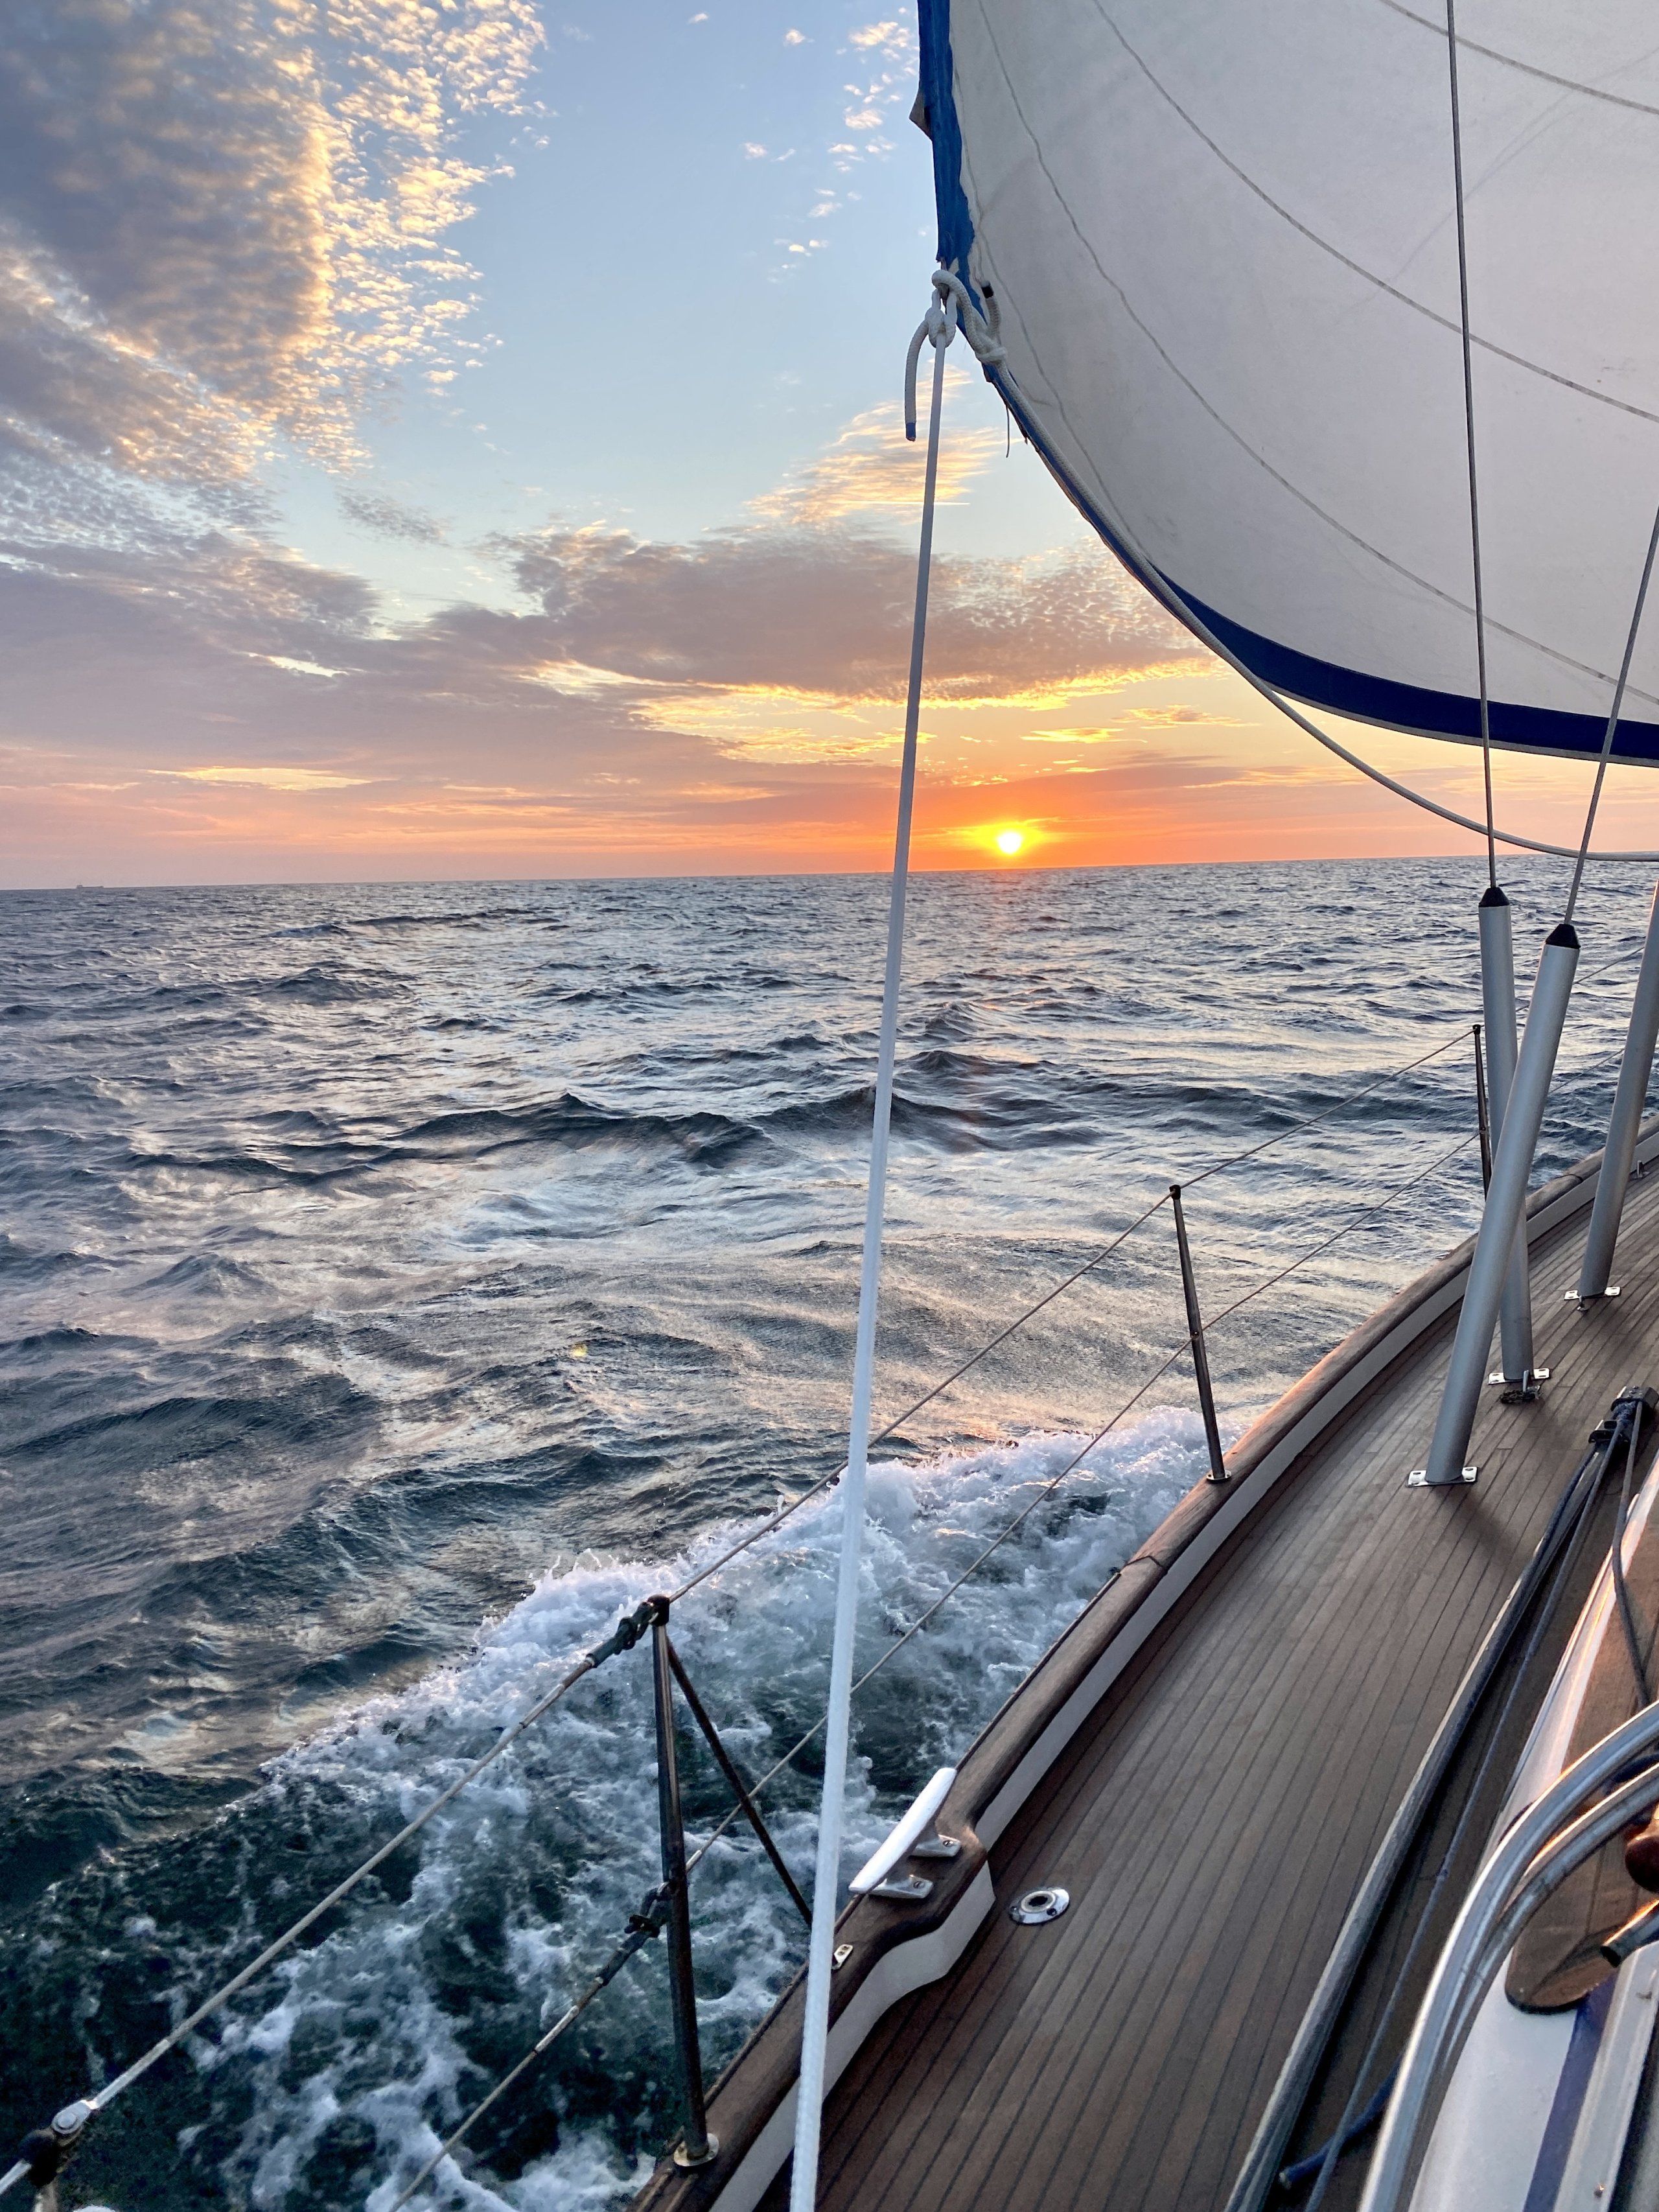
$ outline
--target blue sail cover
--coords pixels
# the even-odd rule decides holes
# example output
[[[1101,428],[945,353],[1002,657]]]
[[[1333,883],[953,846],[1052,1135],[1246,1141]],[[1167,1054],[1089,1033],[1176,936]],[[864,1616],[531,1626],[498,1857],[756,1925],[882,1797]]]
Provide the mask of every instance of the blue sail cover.
[[[1430,0],[921,0],[923,106],[933,141],[942,258],[994,300],[1007,358],[995,380],[1066,490],[1142,580],[1170,587],[1252,672],[1290,695],[1342,714],[1424,733],[1474,739],[1479,726],[1446,26]],[[1492,733],[1504,745],[1578,756],[1599,750],[1659,491],[1659,17],[1646,0],[1458,0],[1458,34]],[[1659,616],[1638,645],[1615,757],[1659,760]]]

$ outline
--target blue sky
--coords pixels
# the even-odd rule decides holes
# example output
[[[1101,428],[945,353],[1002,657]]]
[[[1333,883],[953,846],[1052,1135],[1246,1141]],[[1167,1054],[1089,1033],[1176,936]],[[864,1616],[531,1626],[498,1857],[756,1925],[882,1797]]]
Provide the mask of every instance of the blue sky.
[[[33,0],[0,25],[0,872],[5,883],[603,874],[883,866],[889,854],[921,458],[901,437],[897,386],[932,264],[931,156],[908,118],[915,82],[914,15],[811,0],[739,0],[704,9],[632,0],[568,13],[528,0]],[[1355,782],[1173,628],[1101,550],[1017,436],[964,352],[951,374],[916,850],[923,866],[995,865],[998,831],[1021,830],[1016,864],[1448,849],[1458,838]],[[1468,807],[1477,781],[1468,752],[1367,733],[1373,753]],[[1577,792],[1577,770],[1504,763],[1499,778],[1525,805]],[[1650,838],[1652,801],[1617,771],[1608,831]]]
[[[469,592],[507,592],[507,580],[465,549],[470,540],[540,526],[552,509],[572,524],[620,524],[647,538],[687,539],[710,527],[734,524],[861,412],[893,401],[904,342],[926,301],[933,234],[928,149],[907,118],[915,91],[914,15],[756,1],[706,10],[653,5],[545,15],[546,40],[522,117],[488,115],[461,132],[456,158],[489,173],[459,241],[477,273],[480,306],[440,388],[413,379],[390,420],[367,423],[373,492],[445,522],[447,545],[398,544],[349,520],[329,475],[291,462],[284,505],[298,541],[313,558],[367,568],[411,612]],[[1083,532],[1041,471],[1022,465],[983,485],[957,538],[963,550],[1029,554]],[[963,380],[958,421],[994,428],[1001,409]]]

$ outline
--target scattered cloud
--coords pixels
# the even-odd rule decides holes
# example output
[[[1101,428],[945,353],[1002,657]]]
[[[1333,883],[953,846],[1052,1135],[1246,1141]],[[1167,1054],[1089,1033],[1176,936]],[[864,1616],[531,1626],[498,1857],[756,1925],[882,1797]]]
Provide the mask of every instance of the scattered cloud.
[[[1023,730],[1019,734],[1022,743],[1087,746],[1142,738],[1149,732],[1205,726],[1232,728],[1241,726],[1237,718],[1184,703],[1161,703],[1157,705],[1125,708],[1115,724],[1098,726],[1060,726]]]
[[[768,521],[817,526],[861,515],[908,514],[920,507],[926,449],[902,436],[902,411],[896,403],[884,403],[856,416],[823,454],[792,474],[781,487],[752,502],[751,512]],[[954,434],[941,451],[937,497],[946,502],[960,499],[972,480],[1004,452],[1002,434],[992,427]],[[947,389],[968,382],[965,370],[947,370]]]
[[[532,0],[459,0],[440,10],[414,0],[155,0],[141,9],[96,0],[55,0],[52,8],[11,10],[0,36],[0,439],[23,454],[64,459],[147,480],[189,483],[244,476],[282,439],[337,464],[355,453],[354,410],[391,376],[445,370],[472,305],[473,274],[447,236],[471,212],[485,174],[456,151],[460,122],[478,110],[521,111],[542,31]]]
[[[857,138],[832,144],[827,150],[836,168],[844,173],[863,159],[891,154],[894,142],[882,134],[901,111],[908,112],[913,100],[917,62],[917,42],[913,25],[893,17],[854,28],[848,35],[848,47],[859,60],[886,63],[866,81],[848,82],[842,88],[850,101],[842,116],[843,128],[860,135]]]
[[[71,840],[96,818],[121,850],[216,851],[223,872],[277,824],[319,859],[373,849],[385,868],[478,865],[538,840],[564,853],[607,850],[617,829],[665,860],[708,852],[698,826],[718,823],[758,853],[804,822],[850,856],[862,853],[866,808],[887,804],[908,653],[915,554],[888,531],[915,512],[923,463],[890,405],[863,414],[734,527],[680,541],[556,523],[472,549],[492,605],[455,601],[421,620],[397,620],[362,579],[284,551],[251,488],[214,475],[255,410],[157,354],[129,359],[88,307],[82,394],[106,355],[128,419],[162,458],[70,453],[102,426],[47,422],[52,380],[40,378],[9,510],[0,511],[0,646],[9,672],[0,716],[0,779],[17,793],[13,865],[40,868],[36,805]],[[989,709],[1019,716],[1192,665],[1197,649],[1097,550],[1079,549],[1034,562],[941,558],[935,571],[929,647],[929,787],[949,792]],[[356,528],[416,545],[443,541],[440,520],[362,479],[338,489],[340,513]],[[999,434],[985,430],[951,440],[940,489],[949,501],[1001,450]],[[40,310],[68,328],[57,294]]]
[[[415,544],[437,544],[444,541],[445,526],[429,514],[383,495],[347,489],[339,492],[339,505],[348,519],[363,528],[385,538]]]
[[[553,529],[501,548],[541,614],[534,632],[557,643],[541,656],[691,693],[760,688],[828,702],[894,700],[902,695],[914,582],[914,554],[885,538],[832,523],[810,526],[784,523],[711,533],[690,544],[649,543],[620,531]],[[1051,702],[1202,659],[1200,649],[1100,553],[1088,547],[1036,561],[939,560],[935,567],[929,628],[930,696],[964,704]],[[659,700],[649,711],[659,723],[674,712]]]
[[[241,763],[213,765],[189,769],[153,769],[149,774],[173,780],[240,788],[256,788],[284,793],[305,793],[363,787],[370,779],[296,767]]]
[[[805,34],[797,28],[793,27],[784,32],[784,43],[791,46],[798,46],[808,42]]]
[[[915,52],[915,41],[911,25],[893,17],[855,28],[848,33],[848,44],[854,48],[865,52],[878,51],[894,62],[907,62]]]
[[[1126,711],[1123,720],[1144,728],[1162,728],[1201,725],[1218,726],[1238,726],[1236,719],[1184,704],[1131,708]]]
[[[254,656],[274,666],[286,670],[289,672],[311,678],[330,680],[337,679],[350,672],[345,669],[329,666],[317,662],[280,653],[269,653]]]

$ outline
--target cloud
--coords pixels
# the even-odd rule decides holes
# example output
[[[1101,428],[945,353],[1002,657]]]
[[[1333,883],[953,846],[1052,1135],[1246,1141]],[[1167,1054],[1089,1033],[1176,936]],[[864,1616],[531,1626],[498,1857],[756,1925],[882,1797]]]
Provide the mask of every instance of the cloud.
[[[712,533],[690,544],[654,543],[605,529],[551,530],[500,548],[542,611],[539,626],[558,647],[546,657],[670,687],[763,688],[842,700],[893,700],[903,691],[914,583],[914,556],[882,538],[840,527],[779,525]],[[940,559],[935,568],[929,631],[929,684],[933,696],[965,702],[1062,698],[1084,684],[1097,688],[1200,658],[1198,647],[1100,554],[1090,549],[1032,562]]]
[[[177,780],[240,788],[260,788],[275,792],[295,793],[361,787],[370,779],[301,768],[243,763],[212,765],[183,769],[152,769],[151,774]]]
[[[893,141],[876,134],[912,103],[917,61],[915,33],[911,24],[893,17],[854,28],[848,33],[848,45],[855,55],[870,62],[884,61],[890,66],[877,70],[867,82],[848,82],[842,88],[852,100],[842,118],[844,129],[861,135],[860,138],[831,145],[827,150],[837,168],[844,172],[855,161],[868,155],[886,155],[893,151]]]
[[[1021,743],[1091,745],[1142,737],[1150,731],[1206,726],[1232,728],[1241,726],[1236,718],[1186,704],[1174,703],[1124,708],[1118,724],[1103,726],[1060,726],[1022,731]]]
[[[669,862],[706,858],[696,825],[719,819],[746,853],[810,829],[828,851],[861,854],[867,808],[886,805],[908,661],[915,576],[913,548],[883,533],[918,497],[920,460],[887,407],[862,416],[738,526],[681,541],[557,524],[474,549],[501,574],[500,604],[454,603],[419,621],[396,621],[362,578],[284,552],[251,513],[213,508],[222,487],[147,488],[111,465],[81,467],[82,526],[66,532],[20,510],[0,520],[0,647],[9,667],[0,716],[5,781],[16,793],[12,868],[46,868],[37,821],[86,845],[95,817],[115,849],[223,856],[149,865],[149,872],[285,872],[263,844],[276,825],[338,872],[377,854],[379,872],[469,867],[553,840],[560,851],[609,851],[619,834]],[[928,656],[929,712],[1027,708],[1118,687],[1202,656],[1099,550],[1018,562],[944,557],[935,566]],[[431,517],[362,484],[341,490],[341,511],[358,526],[423,544],[442,527]],[[947,496],[989,458],[995,435],[953,441]],[[963,749],[982,739],[924,732],[943,789]],[[37,454],[28,466],[60,480],[76,472]]]
[[[53,0],[50,7],[9,10],[0,34],[0,202],[9,212],[0,242],[0,423],[24,451],[65,453],[144,478],[189,482],[245,473],[282,437],[335,462],[351,456],[353,410],[391,375],[445,364],[471,304],[472,273],[446,236],[470,212],[483,173],[455,153],[458,123],[471,112],[519,107],[542,33],[531,0],[458,0],[441,9],[416,0],[154,0],[141,8],[99,0]]]
[[[909,25],[894,17],[853,29],[848,35],[848,45],[861,51],[878,51],[896,62],[908,59],[913,51],[915,41]]]
[[[339,506],[350,520],[380,536],[410,543],[434,544],[444,542],[445,527],[429,514],[399,502],[390,496],[347,489],[339,492]]]
[[[1238,726],[1236,719],[1186,705],[1164,705],[1129,708],[1122,718],[1143,729],[1152,728],[1183,727],[1199,725],[1231,727]]]
[[[859,414],[823,455],[792,474],[779,489],[751,501],[751,512],[763,520],[798,526],[820,526],[860,515],[911,513],[921,506],[926,448],[903,438],[901,407],[890,402]],[[945,502],[960,499],[973,479],[1003,451],[1002,434],[989,427],[953,434],[940,453],[938,497]],[[957,387],[969,381],[964,371],[951,370],[947,383]]]

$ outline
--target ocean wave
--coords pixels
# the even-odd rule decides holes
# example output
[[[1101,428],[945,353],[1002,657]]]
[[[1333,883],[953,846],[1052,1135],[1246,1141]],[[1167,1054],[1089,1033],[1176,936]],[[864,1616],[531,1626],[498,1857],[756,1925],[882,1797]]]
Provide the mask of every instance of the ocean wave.
[[[323,1889],[549,1668],[671,1569],[660,1559],[830,1464],[844,1416],[880,990],[881,882],[829,878],[0,895],[0,1006],[12,1008],[0,1121],[9,1344],[0,1344],[9,1606],[0,1643],[0,1836],[10,1899],[3,2120],[17,2135],[100,2063],[143,2046],[176,2002]],[[901,1407],[1098,1249],[1167,1182],[1273,1135],[1260,1161],[1194,1189],[1188,1217],[1206,1310],[1218,1310],[1474,1127],[1467,1025],[1480,1012],[1474,920],[1485,866],[1460,860],[920,877],[914,886],[902,999],[881,1377],[884,1406]],[[314,2212],[362,2199],[519,2049],[647,1881],[652,1817],[644,1711],[619,1662],[473,1814],[402,1866],[216,2038],[168,2063],[81,2154],[76,2186],[132,2212],[196,2206]],[[548,2081],[482,2142],[478,2205],[592,2206],[670,2130],[659,1959],[641,1959]],[[922,1440],[1016,1435],[1099,1417],[1180,1339],[1180,1296],[1166,1215],[927,1410]],[[877,1679],[861,1737],[860,1837],[875,1832],[932,1755],[946,1756],[1112,1553],[1081,1492],[1016,1553],[1011,1643],[993,1609],[953,1646],[945,1617]],[[1216,1332],[1211,1355],[1225,1408],[1255,1410],[1477,1217],[1474,1146],[1449,1169]],[[718,1589],[682,1625],[703,1691],[757,1763],[820,1695],[828,1526],[808,1515],[721,1614]],[[1540,1176],[1600,1141],[1646,910],[1642,883],[1608,873],[1580,902],[1587,951],[1540,1151]],[[972,1474],[966,1455],[895,1480],[917,1503],[908,1534],[884,1492],[869,1632],[902,1623],[1048,1448],[1038,1437]],[[702,1937],[712,2067],[797,1955],[763,1866],[720,1863]],[[1565,878],[1524,863],[1508,872],[1523,973]],[[1304,1134],[1290,1128],[1462,1025],[1451,1051]],[[252,1788],[259,1761],[376,1686],[390,1702],[303,1749]],[[777,1801],[796,1864],[809,1856],[811,1774]],[[811,1600],[794,1620],[781,1594],[795,1551]],[[541,1562],[591,1553],[515,1607]],[[691,1752],[699,1820],[719,1796]]]
[[[570,1091],[545,1101],[512,1107],[459,1109],[432,1117],[404,1131],[388,1152],[410,1158],[480,1157],[510,1147],[535,1145],[578,1148],[600,1145],[672,1149],[699,1164],[715,1164],[756,1140],[755,1127],[718,1113],[654,1114],[599,1106]]]
[[[279,2212],[314,2212],[354,2201],[383,2208],[464,2110],[562,2008],[658,1877],[649,1670],[636,1653],[612,1662],[471,1787],[316,1941],[236,2003],[220,2027],[105,2121],[79,2169],[118,2202],[217,2200]],[[275,1764],[260,1790],[218,1818],[185,1859],[153,1846],[59,1887],[36,1906],[33,1942],[0,1967],[9,2016],[32,2024],[7,2063],[56,2084],[118,2065],[162,2018],[226,1972],[458,1771],[626,1610],[723,1548],[731,1528],[711,1529],[680,1559],[576,1569],[547,1579],[483,1637],[470,1656],[398,1695],[380,1698]],[[1000,1554],[875,1680],[860,1701],[843,1865],[849,1875],[929,1771],[953,1759],[1055,1636],[1200,1471],[1202,1443],[1193,1418],[1158,1413],[1097,1446]],[[672,2057],[659,1957],[632,1965],[553,2061],[480,2130],[466,2188],[474,2205],[579,2212],[621,2203],[673,2130]],[[754,1775],[817,1717],[823,1689],[842,1510],[833,1492],[762,1541],[676,1610],[675,1641],[734,1756]],[[878,1657],[1083,1444],[1082,1437],[1037,1434],[1018,1444],[872,1469],[860,1664]],[[747,1832],[731,1832],[700,1872],[693,1911],[705,2061],[711,2077],[771,2004],[802,1956],[799,1923]],[[811,1869],[817,1768],[809,1759],[768,1795],[773,1832],[799,1880]],[[694,1843],[726,1808],[719,1774],[687,1743],[687,1812]],[[134,2198],[132,2157],[161,2154],[167,2136],[178,2146]],[[89,2012],[68,1992],[98,1991]]]

